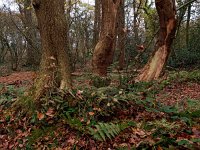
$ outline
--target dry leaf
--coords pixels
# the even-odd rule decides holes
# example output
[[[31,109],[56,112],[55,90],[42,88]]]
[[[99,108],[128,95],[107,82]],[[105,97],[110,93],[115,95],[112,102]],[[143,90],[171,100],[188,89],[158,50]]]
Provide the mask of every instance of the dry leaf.
[[[126,143],[122,143],[118,146],[123,147],[128,147],[128,144]]]
[[[83,122],[84,122],[84,118],[80,118],[80,121]]]
[[[75,144],[75,139],[71,138],[68,140],[67,141],[68,143],[72,145]]]
[[[51,60],[56,60],[54,56],[52,56],[48,58]]]
[[[86,124],[89,125],[90,124],[90,120],[88,120]]]
[[[134,138],[130,138],[129,141],[129,143],[134,144],[136,144],[136,140]]]
[[[53,108],[49,108],[47,112],[46,113],[47,116],[53,117],[54,116],[54,112]]]
[[[138,128],[134,129],[136,128],[132,128],[132,130],[135,134],[140,136],[142,138],[146,136],[146,133],[142,130]]]
[[[19,147],[22,148],[23,146],[23,144],[19,144]]]
[[[40,121],[41,120],[46,116],[42,113],[39,113],[38,111],[37,116],[37,117]]]
[[[162,147],[158,146],[157,149],[158,150],[163,150]]]
[[[83,92],[84,91],[78,90],[77,93],[79,95],[81,95]]]
[[[194,128],[193,126],[192,131],[196,138],[200,138],[200,132],[195,126]]]
[[[93,112],[89,112],[89,115],[92,116],[96,113]]]

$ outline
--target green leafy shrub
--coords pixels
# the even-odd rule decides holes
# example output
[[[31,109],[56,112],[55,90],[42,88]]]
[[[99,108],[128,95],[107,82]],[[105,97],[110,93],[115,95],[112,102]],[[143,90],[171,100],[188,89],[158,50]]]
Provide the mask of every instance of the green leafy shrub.
[[[186,81],[196,82],[200,82],[200,70],[196,70],[192,71],[186,71],[172,72],[170,73],[168,79],[171,81],[177,81],[181,82]]]
[[[169,65],[173,67],[178,67],[187,68],[191,66],[192,65],[198,64],[199,62],[200,52],[199,52],[195,50],[189,50],[185,48],[183,48],[179,50],[176,50],[176,57],[171,57],[169,60]]]

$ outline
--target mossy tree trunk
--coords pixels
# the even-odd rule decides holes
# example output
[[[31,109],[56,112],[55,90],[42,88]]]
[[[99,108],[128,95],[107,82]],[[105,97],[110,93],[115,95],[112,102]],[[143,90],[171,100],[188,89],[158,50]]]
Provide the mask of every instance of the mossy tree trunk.
[[[170,52],[170,47],[173,41],[175,35],[176,29],[176,14],[175,1],[173,0],[155,0],[156,7],[159,17],[159,21],[160,27],[158,37],[155,45],[155,49],[152,56],[149,60],[148,62],[141,71],[139,75],[137,76],[136,81],[149,81],[158,79],[162,72],[168,59]]]
[[[67,24],[65,15],[64,10],[64,6],[65,0],[33,0],[33,6],[35,10],[37,19],[38,21],[38,25],[41,37],[42,45],[42,56],[41,69],[37,79],[34,86],[35,88],[33,95],[36,100],[48,92],[56,88],[65,89],[71,88],[71,78],[69,60],[67,53]]]
[[[102,21],[100,34],[100,38],[94,50],[92,62],[93,70],[94,74],[96,74],[100,76],[107,76],[107,67],[112,63],[114,50],[113,46],[114,46],[116,26],[117,14],[118,8],[121,0],[102,0]]]

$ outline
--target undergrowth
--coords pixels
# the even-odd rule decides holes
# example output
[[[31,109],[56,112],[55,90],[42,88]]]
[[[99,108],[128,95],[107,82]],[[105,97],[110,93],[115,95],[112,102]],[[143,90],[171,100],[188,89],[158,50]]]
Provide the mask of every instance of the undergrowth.
[[[61,131],[61,129],[66,130],[66,128],[78,134],[78,138],[80,139],[86,136],[86,140],[95,139],[97,143],[106,142],[112,143],[119,137],[126,139],[132,139],[131,144],[133,149],[141,149],[145,148],[158,149],[161,147],[164,149],[172,148],[179,149],[183,148],[190,149],[198,147],[200,139],[196,134],[200,116],[200,106],[199,100],[189,98],[183,103],[178,103],[174,106],[165,105],[156,100],[156,95],[165,87],[175,82],[200,82],[199,71],[189,73],[183,72],[170,74],[166,80],[155,82],[128,84],[127,80],[120,81],[120,85],[126,85],[124,86],[111,86],[90,87],[82,89],[75,89],[71,91],[55,92],[42,98],[39,105],[32,103],[32,100],[27,97],[22,95],[24,89],[16,89],[13,87],[6,87],[6,91],[0,96],[0,100],[1,104],[5,109],[9,109],[17,96],[21,95],[23,99],[20,105],[29,109],[31,113],[28,117],[24,112],[23,114],[23,109],[19,109],[12,114],[1,113],[5,115],[1,120],[1,126],[4,127],[0,132],[5,133],[9,133],[10,138],[16,138],[16,130],[27,133],[27,136],[19,137],[23,140],[18,140],[19,145],[14,148],[24,148],[33,149],[38,147],[38,143],[42,141],[47,144],[51,141],[49,148],[59,147],[62,141],[62,137],[67,133]],[[114,148],[119,149],[129,147],[131,146],[119,145]],[[129,136],[126,137],[126,132],[132,132]],[[76,142],[71,141],[73,146],[77,146]],[[2,85],[0,89],[4,88]]]

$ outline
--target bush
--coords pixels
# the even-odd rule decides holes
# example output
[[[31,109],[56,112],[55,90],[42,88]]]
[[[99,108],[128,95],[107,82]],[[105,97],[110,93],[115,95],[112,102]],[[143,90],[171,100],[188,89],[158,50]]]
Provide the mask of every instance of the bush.
[[[175,51],[176,55],[176,57],[172,57],[169,59],[169,63],[168,64],[173,67],[178,68],[176,67],[181,67],[186,68],[192,65],[198,64],[199,63],[200,53],[200,52],[199,52],[195,50],[189,50],[185,48],[186,49],[177,50]]]

